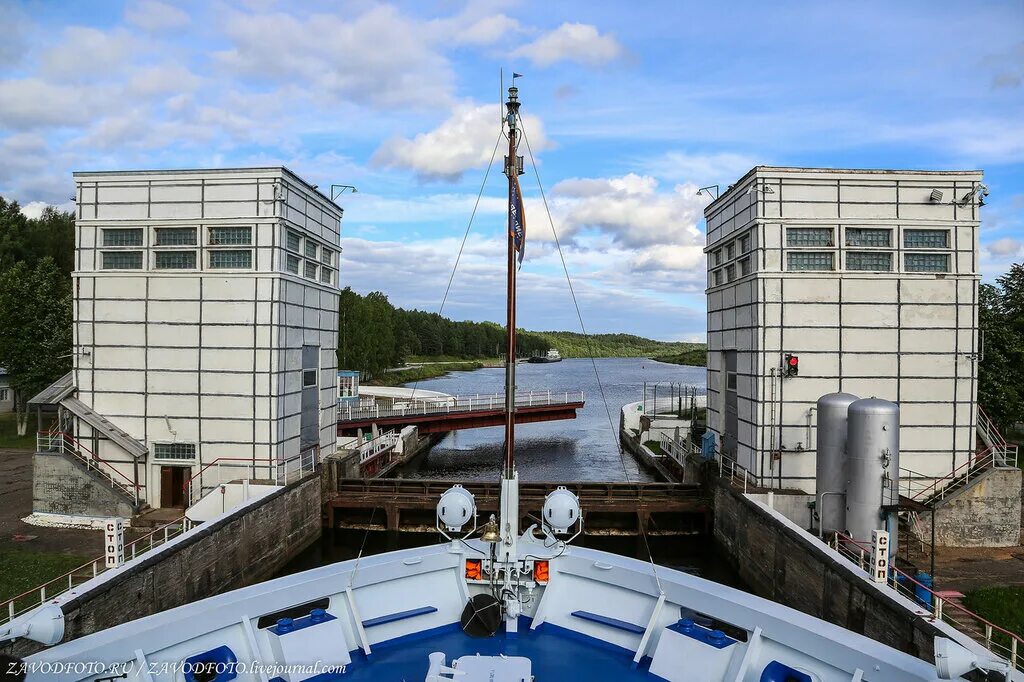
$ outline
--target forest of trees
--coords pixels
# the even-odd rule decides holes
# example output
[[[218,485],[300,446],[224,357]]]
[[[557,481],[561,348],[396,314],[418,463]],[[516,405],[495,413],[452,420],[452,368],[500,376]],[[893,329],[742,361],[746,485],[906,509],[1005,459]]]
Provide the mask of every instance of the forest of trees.
[[[981,338],[981,361],[979,365],[978,401],[993,420],[1005,433],[1024,419],[1024,264],[1013,264],[1007,273],[997,279],[995,284],[981,284],[980,295],[979,323]]]
[[[410,358],[419,356],[442,357],[467,360],[498,357],[504,354],[505,332],[503,327],[491,322],[453,321],[437,314],[394,307],[383,293],[375,292],[362,296],[347,288],[341,292],[338,354],[340,367],[359,370],[371,378],[389,368],[400,366]],[[573,332],[533,332],[519,330],[517,334],[517,355],[521,357],[546,353],[547,349],[555,348],[565,357],[629,357],[672,356],[696,349],[703,349],[703,344],[660,342],[629,334],[600,334],[589,337]]]

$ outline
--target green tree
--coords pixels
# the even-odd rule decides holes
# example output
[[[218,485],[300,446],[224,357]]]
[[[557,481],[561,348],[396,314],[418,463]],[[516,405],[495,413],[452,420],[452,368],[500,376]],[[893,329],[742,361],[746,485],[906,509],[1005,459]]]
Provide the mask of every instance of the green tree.
[[[25,435],[27,428],[27,400],[71,369],[70,355],[72,344],[72,290],[69,278],[60,270],[51,258],[45,257],[33,266],[21,261],[0,272],[0,365],[8,369],[15,399],[19,435]]]
[[[45,257],[51,257],[61,272],[67,275],[74,269],[74,213],[60,211],[52,206],[46,207],[38,219],[28,219],[23,215],[18,202],[9,202],[0,197],[0,271],[22,262],[33,265]]]
[[[982,283],[979,294],[979,329],[982,336],[982,359],[979,365],[979,378],[978,401],[997,425],[1003,430],[1024,419],[1024,266],[1015,263],[1006,274],[997,279],[997,286]]]

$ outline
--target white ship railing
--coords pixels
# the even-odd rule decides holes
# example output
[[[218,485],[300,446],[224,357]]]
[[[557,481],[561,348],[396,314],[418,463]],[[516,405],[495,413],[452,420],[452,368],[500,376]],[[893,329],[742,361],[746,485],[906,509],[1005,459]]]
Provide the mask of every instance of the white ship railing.
[[[35,608],[108,570],[105,554],[66,573],[45,582],[29,590],[0,602],[0,625],[7,622],[22,614]],[[125,560],[131,560],[144,554],[191,529],[192,522],[184,516],[158,527],[151,532],[131,542],[125,544]]]
[[[920,582],[909,574],[891,565],[887,585],[905,597],[912,600],[930,613],[930,617],[947,623],[969,637],[982,644],[995,655],[1008,661],[1013,669],[1024,671],[1024,638],[989,621]],[[869,577],[868,570],[872,561],[872,547],[836,531],[829,542],[829,546],[850,560]]]
[[[378,403],[371,406],[358,405],[338,406],[338,422],[357,421],[395,417],[408,417],[490,410],[502,410],[505,406],[505,395],[500,393],[494,394],[422,398],[415,398],[392,407],[381,407]],[[553,392],[549,391],[531,391],[516,394],[515,403],[516,407],[534,407],[572,404],[584,402],[584,391]]]

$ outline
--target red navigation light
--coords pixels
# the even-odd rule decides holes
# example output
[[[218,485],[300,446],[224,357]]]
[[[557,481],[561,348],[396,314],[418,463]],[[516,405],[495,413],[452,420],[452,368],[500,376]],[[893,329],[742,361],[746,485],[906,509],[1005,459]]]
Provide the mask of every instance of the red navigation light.
[[[790,377],[799,375],[799,360],[798,356],[791,354],[785,354],[785,375]]]

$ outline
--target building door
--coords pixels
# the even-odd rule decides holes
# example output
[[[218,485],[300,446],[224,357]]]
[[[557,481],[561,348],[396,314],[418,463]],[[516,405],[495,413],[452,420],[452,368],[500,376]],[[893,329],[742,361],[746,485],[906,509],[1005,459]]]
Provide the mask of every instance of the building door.
[[[737,352],[734,350],[724,351],[725,391],[725,410],[724,429],[722,447],[724,453],[735,459],[737,454],[738,414],[737,383]]]
[[[319,416],[320,412],[319,395],[319,346],[302,346],[302,383],[300,429],[300,440],[302,451],[320,444],[320,431]]]
[[[184,490],[186,467],[165,466],[161,466],[160,475],[160,506],[163,508],[184,507]]]

